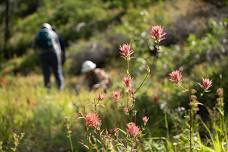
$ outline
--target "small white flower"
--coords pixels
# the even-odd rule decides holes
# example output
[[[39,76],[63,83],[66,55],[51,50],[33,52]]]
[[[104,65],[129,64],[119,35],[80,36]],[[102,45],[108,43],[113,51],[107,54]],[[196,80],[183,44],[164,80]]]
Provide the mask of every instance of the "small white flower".
[[[177,140],[178,139],[180,138],[180,135],[177,135],[172,137]]]
[[[226,142],[222,142],[222,146],[224,149],[227,148],[227,143]]]
[[[195,135],[193,138],[194,141],[197,141],[198,139]]]
[[[160,104],[160,109],[164,110],[167,104],[168,103],[164,103]]]
[[[174,141],[173,146],[177,146],[177,142],[176,144]]]

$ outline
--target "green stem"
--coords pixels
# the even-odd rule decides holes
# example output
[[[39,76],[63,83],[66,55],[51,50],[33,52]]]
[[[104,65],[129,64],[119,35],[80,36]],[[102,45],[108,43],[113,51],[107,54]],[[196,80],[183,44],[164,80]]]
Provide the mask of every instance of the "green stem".
[[[67,131],[67,136],[69,140],[70,144],[71,152],[74,152],[74,150],[71,137],[72,132],[70,128],[70,124],[69,119],[68,117],[66,120],[67,121],[66,125]]]
[[[190,146],[190,152],[192,152],[192,109],[190,104],[190,115],[189,113],[190,117],[189,123],[190,127],[190,131],[189,136],[190,140],[189,138]]]
[[[177,149],[175,144],[174,146],[174,152],[177,152],[176,148]]]
[[[130,76],[130,74],[129,70],[130,64],[129,65],[130,60],[127,60],[127,75]],[[129,106],[130,96],[130,92],[128,91],[127,105],[128,108]]]
[[[127,107],[129,107],[130,97],[130,93],[128,89],[127,91]]]
[[[71,152],[74,152],[74,150],[72,142],[71,135],[68,136],[69,140],[71,149]]]
[[[167,118],[167,113],[165,111],[165,124],[167,133],[167,137],[169,140],[169,128]]]
[[[129,69],[130,65],[129,61],[130,63],[130,60],[127,60],[127,74],[130,75]]]
[[[97,110],[97,106],[96,99],[94,99],[94,107],[95,113]]]
[[[149,73],[147,73],[140,85],[136,90],[135,93],[140,89],[149,75]]]
[[[183,88],[183,92],[188,92],[189,90],[182,86],[181,83],[178,83],[178,85],[182,90]]]

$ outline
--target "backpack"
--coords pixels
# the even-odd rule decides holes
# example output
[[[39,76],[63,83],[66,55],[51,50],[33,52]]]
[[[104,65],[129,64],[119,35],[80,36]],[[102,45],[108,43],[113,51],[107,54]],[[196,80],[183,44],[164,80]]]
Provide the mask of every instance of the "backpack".
[[[38,39],[36,39],[38,47],[44,50],[48,50],[53,48],[52,40],[51,36],[47,30],[42,30],[38,33],[37,38]]]

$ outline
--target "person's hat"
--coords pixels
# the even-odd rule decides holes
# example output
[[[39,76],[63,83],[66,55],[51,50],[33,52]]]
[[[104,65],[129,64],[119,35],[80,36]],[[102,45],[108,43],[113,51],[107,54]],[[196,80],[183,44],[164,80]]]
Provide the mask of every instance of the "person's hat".
[[[43,23],[42,26],[42,28],[46,28],[51,30],[52,29],[51,25],[47,23]]]
[[[91,61],[88,60],[83,63],[81,72],[84,73],[86,73],[96,68],[96,64]]]

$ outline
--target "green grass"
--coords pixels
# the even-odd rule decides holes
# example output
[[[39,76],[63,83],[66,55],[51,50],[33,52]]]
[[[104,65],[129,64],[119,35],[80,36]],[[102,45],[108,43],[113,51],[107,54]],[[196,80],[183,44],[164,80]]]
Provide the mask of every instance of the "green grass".
[[[67,137],[67,129],[66,126],[68,119],[72,133],[72,140],[73,146],[78,152],[85,148],[79,144],[80,141],[85,142],[84,125],[78,117],[78,112],[82,113],[86,113],[94,110],[93,100],[96,98],[99,91],[95,92],[89,92],[82,88],[79,94],[74,90],[74,86],[79,82],[79,77],[71,78],[67,76],[66,88],[61,93],[56,89],[53,81],[53,89],[48,91],[43,87],[41,75],[34,74],[27,76],[7,76],[3,77],[6,83],[2,83],[0,89],[0,125],[0,138],[3,143],[3,149],[10,152],[9,148],[13,147],[15,140],[13,137],[14,133],[25,133],[17,149],[19,151],[61,151],[61,149],[69,150],[70,146]],[[145,84],[137,95],[136,102],[136,107],[138,110],[137,121],[140,125],[142,123],[141,119],[145,114],[149,116],[150,120],[146,131],[147,135],[143,139],[145,151],[175,151],[188,151],[188,129],[187,120],[183,119],[183,115],[179,116],[174,110],[175,106],[172,106],[164,100],[173,100],[176,98],[169,98],[171,94],[175,95],[180,91],[168,82],[157,83],[157,79],[152,77],[146,81]],[[111,129],[116,126],[124,129],[126,124],[125,117],[121,109],[124,104],[124,98],[119,105],[119,110],[109,97],[101,103],[105,106],[100,108],[99,112],[102,118],[102,127]],[[199,148],[203,152],[225,152],[221,147],[227,140],[227,136],[220,136],[224,132],[218,128],[215,132],[211,132],[211,128],[203,123],[201,129],[208,131],[212,139],[207,139],[198,137],[198,140],[194,146]],[[110,71],[115,78],[115,84],[112,89],[108,92],[108,96],[111,96],[111,90],[121,86],[121,77],[124,75],[118,75],[118,69]],[[135,78],[136,86],[141,83],[143,76]],[[160,109],[161,103],[167,103],[166,109]],[[178,95],[183,101],[188,99],[183,98],[183,92]],[[160,100],[156,101],[153,97],[160,96]],[[224,127],[227,128],[227,123],[223,122]],[[172,137],[178,134],[178,139]],[[174,102],[179,105],[180,101]],[[167,130],[169,134],[169,139],[167,136]],[[168,115],[165,120],[165,113]],[[174,147],[173,143],[178,143]],[[166,125],[168,122],[168,131]]]

